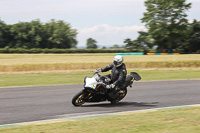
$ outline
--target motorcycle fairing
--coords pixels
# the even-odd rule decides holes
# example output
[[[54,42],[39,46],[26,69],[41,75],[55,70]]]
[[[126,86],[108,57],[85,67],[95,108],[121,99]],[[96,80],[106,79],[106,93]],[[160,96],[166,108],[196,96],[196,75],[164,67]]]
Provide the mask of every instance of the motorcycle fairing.
[[[84,88],[90,88],[95,89],[97,85],[97,83],[98,83],[94,77],[89,78],[91,77],[85,77],[84,84]]]
[[[97,102],[106,101],[106,96],[102,94],[93,94],[90,98],[85,101],[88,102]]]

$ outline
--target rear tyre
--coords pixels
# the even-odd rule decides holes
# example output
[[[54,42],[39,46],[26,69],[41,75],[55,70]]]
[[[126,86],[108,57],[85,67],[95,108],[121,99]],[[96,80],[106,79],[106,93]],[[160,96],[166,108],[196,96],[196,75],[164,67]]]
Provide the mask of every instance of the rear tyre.
[[[85,102],[85,93],[82,91],[81,91],[75,95],[72,99],[72,104],[75,106],[80,106],[84,104]]]
[[[120,101],[126,96],[127,92],[127,88],[126,88],[122,90],[119,90],[117,93],[117,97],[115,99],[115,103],[119,102]]]

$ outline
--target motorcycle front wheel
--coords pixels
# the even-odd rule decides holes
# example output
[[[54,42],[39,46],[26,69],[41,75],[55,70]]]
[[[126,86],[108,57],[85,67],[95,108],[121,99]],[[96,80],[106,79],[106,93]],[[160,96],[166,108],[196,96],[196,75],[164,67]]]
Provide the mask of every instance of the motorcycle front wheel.
[[[72,99],[72,104],[75,106],[80,106],[84,104],[85,102],[85,93],[82,91],[81,91],[75,95]]]

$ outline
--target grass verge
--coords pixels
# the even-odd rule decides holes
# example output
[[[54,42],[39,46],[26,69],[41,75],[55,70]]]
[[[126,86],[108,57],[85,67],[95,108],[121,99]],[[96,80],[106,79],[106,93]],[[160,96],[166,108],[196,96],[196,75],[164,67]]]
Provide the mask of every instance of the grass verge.
[[[38,71],[45,71],[64,70],[84,70],[100,68],[103,66],[106,66],[111,63],[110,62],[106,63],[102,62],[103,63],[84,63],[78,62],[80,63],[61,63],[43,64],[30,64],[12,65],[7,66],[5,65],[0,65],[0,72],[21,72]],[[169,68],[167,69],[180,68],[191,68],[196,69],[200,68],[200,61],[196,61],[192,60],[190,61],[160,61],[136,62],[126,62],[126,68],[129,69],[151,69],[153,68],[158,69]]]
[[[99,54],[0,54],[0,72],[16,72],[39,71],[43,71],[66,70],[76,70],[80,69],[84,70],[93,69],[105,66],[112,62],[115,55],[116,54],[111,54],[107,53],[101,54],[97,53]],[[167,68],[185,68],[183,67],[192,68],[200,68],[200,55],[198,54],[193,54],[189,55],[136,55],[127,55],[123,56],[124,58],[124,62],[126,63],[127,69],[133,69],[154,68],[158,69]]]
[[[47,124],[40,124],[25,126],[9,128],[1,129],[0,130],[1,133],[80,133],[78,132],[87,133],[143,133],[199,133],[200,129],[200,107],[188,107],[184,108],[180,108],[174,109],[145,112],[138,112],[120,115],[121,116],[112,116],[101,118],[94,118],[78,120],[70,120],[63,122],[58,122]]]
[[[7,74],[0,74],[0,87],[22,86],[27,86],[46,85],[52,85],[71,84],[82,84],[85,76],[91,77],[94,74],[90,71],[82,71],[80,72],[72,72],[52,73],[33,73]],[[142,81],[163,80],[170,80],[189,79],[200,79],[200,70],[138,70],[135,72],[137,72],[141,75],[142,79]],[[102,75],[110,73],[108,72],[106,73],[101,73]],[[129,70],[128,73],[132,71],[136,70]]]

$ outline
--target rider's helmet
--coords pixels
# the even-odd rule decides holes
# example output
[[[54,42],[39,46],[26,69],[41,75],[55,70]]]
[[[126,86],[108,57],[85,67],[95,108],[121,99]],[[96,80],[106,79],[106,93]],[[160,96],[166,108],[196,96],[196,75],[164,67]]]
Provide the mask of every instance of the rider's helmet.
[[[114,57],[113,63],[115,67],[118,67],[122,65],[123,61],[123,56],[119,55],[118,55]]]

